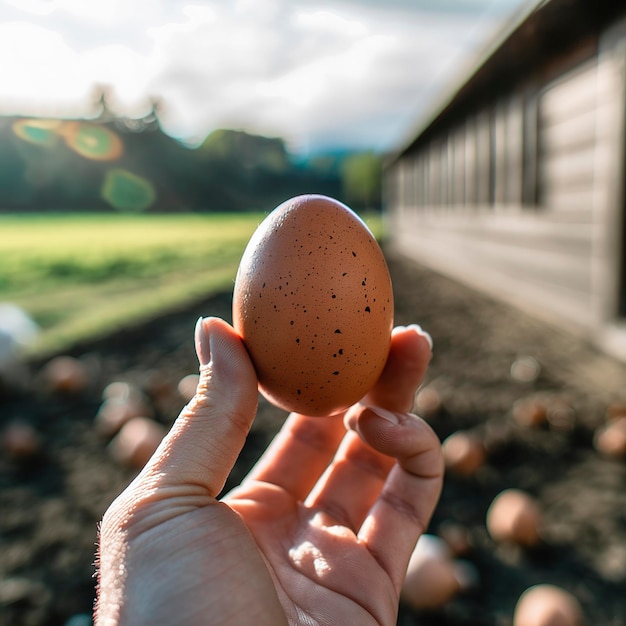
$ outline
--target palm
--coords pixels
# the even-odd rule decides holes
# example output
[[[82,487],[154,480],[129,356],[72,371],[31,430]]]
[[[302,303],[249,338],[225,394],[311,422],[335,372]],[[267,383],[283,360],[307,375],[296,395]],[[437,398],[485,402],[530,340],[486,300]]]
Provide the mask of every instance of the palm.
[[[388,576],[363,544],[359,542],[352,530],[334,520],[326,513],[305,508],[284,492],[278,494],[274,490],[266,499],[265,486],[255,486],[256,495],[248,492],[249,501],[244,503],[235,498],[228,504],[243,517],[259,549],[264,555],[272,572],[279,600],[290,623],[333,624],[394,624],[397,603],[397,593]],[[285,513],[279,519],[276,515],[277,508]]]
[[[200,392],[175,423],[173,429],[146,468],[110,508],[102,523],[99,607],[97,623],[161,623],[274,626],[304,624],[315,626],[347,624],[390,626],[395,623],[399,592],[412,549],[431,516],[442,486],[442,462],[437,438],[425,423],[407,414],[430,357],[430,350],[424,338],[407,328],[394,334],[388,363],[379,381],[363,403],[384,408],[394,415],[356,404],[342,417],[313,418],[292,414],[243,484],[220,500],[216,499],[244,441],[256,404],[256,378],[244,351],[225,324],[212,322],[232,350],[218,352],[203,381],[222,392],[215,404],[210,393]],[[212,439],[204,434],[211,427]]]
[[[432,441],[426,434],[427,446],[404,463],[411,470],[418,470],[422,474],[409,473],[391,457],[369,446],[354,432],[345,432],[341,418],[309,418],[295,415],[290,418],[277,441],[243,484],[223,500],[240,515],[268,564],[282,606],[291,623],[334,624],[395,624],[399,592],[410,551],[393,550],[394,541],[404,541],[401,528],[409,521],[423,530],[439,489],[438,465],[429,454]],[[409,504],[396,494],[405,482],[422,481],[423,502]],[[363,436],[375,440],[381,425],[366,411],[358,410]],[[406,440],[386,443],[401,456]],[[421,437],[428,432],[421,423],[415,421],[416,436]],[[389,537],[389,531],[396,530],[396,538]],[[392,558],[383,556],[388,548]]]

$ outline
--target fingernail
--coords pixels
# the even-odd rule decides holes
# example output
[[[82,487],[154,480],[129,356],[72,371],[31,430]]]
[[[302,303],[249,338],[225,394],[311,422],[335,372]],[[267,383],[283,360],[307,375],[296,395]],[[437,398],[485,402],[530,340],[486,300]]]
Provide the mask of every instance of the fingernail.
[[[211,357],[209,338],[206,332],[203,322],[203,317],[199,317],[196,323],[194,337],[195,335],[195,347],[199,362],[201,366],[205,366],[209,364]]]
[[[433,350],[433,341],[431,335],[420,326],[417,324],[411,324],[408,328],[414,329],[418,334],[422,336],[428,341],[431,351]]]
[[[370,405],[361,405],[365,408],[368,409],[380,417],[393,424],[397,426],[400,422],[400,418],[396,414],[381,407]]]

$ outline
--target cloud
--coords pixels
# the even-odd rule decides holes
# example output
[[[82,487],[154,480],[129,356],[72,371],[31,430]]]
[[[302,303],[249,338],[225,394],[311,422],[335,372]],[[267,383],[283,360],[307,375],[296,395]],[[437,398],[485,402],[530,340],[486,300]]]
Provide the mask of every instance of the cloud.
[[[69,115],[78,114],[93,93],[94,84],[115,84],[117,94],[126,106],[136,106],[144,101],[146,85],[141,78],[146,75],[146,60],[126,45],[116,44],[101,46],[80,54],[57,32],[26,22],[8,22],[0,24],[0,58],[15,60],[0,65],[0,100],[6,109],[29,114]]]
[[[459,58],[482,34],[472,34],[467,17],[413,12],[398,22],[394,14],[380,8],[364,9],[355,5],[342,5],[341,11],[327,7],[315,8],[305,3],[257,0],[254,11],[249,11],[249,4],[241,2],[204,4],[201,11],[188,7],[185,21],[150,30],[158,60],[151,83],[153,89],[163,94],[170,107],[168,123],[174,133],[182,133],[181,120],[206,132],[216,126],[250,127],[260,132],[286,134],[298,148],[322,143],[347,143],[379,147],[396,138],[400,126],[413,119],[420,98],[448,68],[451,58]]]
[[[0,23],[0,55],[20,62],[0,65],[0,104],[11,97],[25,101],[74,102],[90,93],[94,83],[112,84],[118,106],[135,109],[149,96],[158,96],[165,102],[163,121],[166,131],[186,139],[199,139],[217,127],[245,128],[257,132],[284,136],[296,150],[345,145],[385,148],[397,140],[459,62],[485,38],[501,18],[491,9],[479,19],[479,7],[519,4],[520,0],[414,0],[392,0],[382,3],[366,0],[208,0],[196,2],[165,0],[114,0],[86,2],[75,0],[3,0],[20,19]]]
[[[127,0],[86,1],[82,0],[3,0],[3,4],[25,13],[37,16],[50,16],[56,14],[64,14],[91,22],[96,22],[102,26],[109,26],[128,19],[134,19],[147,15],[152,4],[147,0],[132,0],[132,4]]]
[[[76,80],[75,59],[73,52],[60,34],[26,22],[5,22],[0,25],[0,57],[6,60],[0,66],[0,97],[18,102],[40,101],[45,98],[53,106],[60,100],[80,98],[84,96],[84,83],[80,80]],[[60,81],[59,67],[64,67],[64,80]]]
[[[404,10],[413,13],[425,13],[462,14],[473,16],[480,15],[487,11],[505,16],[509,14],[511,8],[519,4],[512,0],[386,0],[385,5],[386,9],[392,11]],[[366,7],[379,7],[381,3],[377,0],[339,0],[345,4],[357,5],[361,8]]]

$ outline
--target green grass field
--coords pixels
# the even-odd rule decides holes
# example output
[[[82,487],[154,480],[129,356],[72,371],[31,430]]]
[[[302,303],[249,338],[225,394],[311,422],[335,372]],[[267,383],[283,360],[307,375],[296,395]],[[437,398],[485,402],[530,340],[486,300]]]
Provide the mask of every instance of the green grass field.
[[[42,333],[30,352],[41,354],[62,350],[78,340],[109,332],[126,324],[153,316],[160,312],[192,302],[213,293],[231,289],[241,255],[250,236],[264,215],[259,213],[242,214],[114,215],[105,214],[9,215],[0,216],[0,302],[12,302],[24,308],[40,325]],[[381,232],[381,219],[376,217],[366,220],[377,237]]]

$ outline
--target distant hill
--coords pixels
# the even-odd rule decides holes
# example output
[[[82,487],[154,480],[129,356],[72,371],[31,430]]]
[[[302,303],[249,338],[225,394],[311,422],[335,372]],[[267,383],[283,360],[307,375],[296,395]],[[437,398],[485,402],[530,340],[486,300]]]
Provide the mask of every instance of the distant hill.
[[[264,137],[233,130],[218,130],[210,134],[198,148],[189,148],[163,132],[154,111],[141,119],[118,118],[104,107],[102,114],[94,120],[61,120],[45,118],[0,117],[0,212],[81,211],[147,211],[151,212],[268,210],[288,197],[302,193],[324,193],[346,201],[358,210],[363,202],[375,209],[380,203],[380,180],[374,181],[378,194],[369,192],[359,200],[360,183],[346,185],[345,174],[354,178],[346,166],[355,155],[350,153],[297,161],[289,154],[282,139]]]

